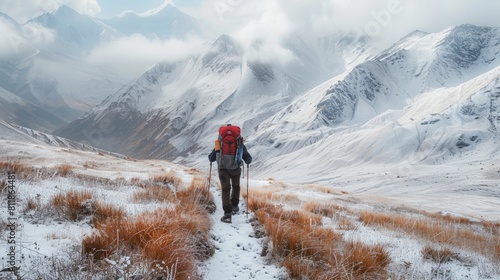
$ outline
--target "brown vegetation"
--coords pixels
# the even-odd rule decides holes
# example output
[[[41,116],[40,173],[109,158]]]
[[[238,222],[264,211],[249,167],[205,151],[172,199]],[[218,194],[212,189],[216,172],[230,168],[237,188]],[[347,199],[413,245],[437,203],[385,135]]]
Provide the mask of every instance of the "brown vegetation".
[[[5,170],[11,173],[20,173],[24,172],[29,171],[29,168],[22,164],[18,162],[8,161],[4,161],[0,162],[0,170]]]
[[[58,168],[58,173],[63,177],[68,175],[72,172],[73,168],[72,166],[66,163],[61,165]]]
[[[83,203],[92,200],[92,193],[87,190],[70,190],[65,193],[60,193],[53,196],[48,204],[53,206],[56,212],[62,215],[66,218],[72,221],[77,221],[90,214],[88,209],[90,208]]]
[[[455,253],[448,248],[444,248],[436,249],[429,246],[425,246],[422,250],[422,258],[432,260],[437,263],[440,264],[452,261],[453,259],[458,260],[460,259],[459,254]]]
[[[177,195],[177,206],[162,208],[150,213],[143,213],[134,217],[124,218],[120,216],[109,219],[102,219],[95,222],[96,231],[91,235],[84,238],[82,242],[83,254],[97,261],[108,258],[114,254],[119,254],[126,252],[130,255],[138,255],[152,267],[163,266],[167,274],[175,270],[175,279],[197,279],[196,264],[197,260],[204,260],[214,254],[214,248],[210,241],[209,234],[211,223],[206,209],[208,204],[213,204],[207,190],[204,186],[203,180],[195,179],[189,188],[179,191]],[[170,277],[173,275],[162,275]]]
[[[170,188],[162,186],[154,185],[143,186],[142,190],[138,191],[133,194],[132,201],[138,203],[144,203],[154,201],[163,202],[161,203],[171,202],[175,201],[175,194]]]
[[[500,244],[500,240],[495,235],[489,234],[482,234],[471,229],[462,227],[450,222],[446,223],[432,220],[427,218],[415,218],[399,215],[395,215],[365,211],[359,213],[359,220],[368,225],[376,225],[383,226],[392,230],[399,230],[428,240],[435,243],[451,245],[466,249],[470,249],[483,254],[491,256],[495,255],[494,249],[496,245]],[[465,221],[457,220],[459,224],[463,225]]]
[[[254,211],[256,216],[262,225],[272,244],[271,251],[288,271],[290,279],[376,279],[386,275],[386,268],[390,261],[389,255],[383,245],[369,245],[358,242],[343,241],[342,234],[336,232],[331,228],[322,227],[322,214],[333,215],[333,208],[313,203],[306,204],[308,211],[296,210],[285,210],[281,207],[272,204],[264,194],[259,196],[253,195],[249,202],[250,209]]]
[[[153,179],[153,182],[157,183],[161,183],[167,185],[173,186],[173,187],[177,188],[182,182],[181,178],[177,175],[175,171],[171,170],[170,171],[164,174],[155,176]]]

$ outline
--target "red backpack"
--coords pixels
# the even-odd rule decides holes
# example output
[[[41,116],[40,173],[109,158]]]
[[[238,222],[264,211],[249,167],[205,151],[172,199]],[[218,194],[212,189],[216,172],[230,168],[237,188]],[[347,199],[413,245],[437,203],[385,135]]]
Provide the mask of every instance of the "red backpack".
[[[235,126],[228,124],[229,125],[221,126],[219,129],[219,136],[218,138],[221,144],[222,153],[225,154],[232,155],[236,155],[236,148],[239,143],[241,140],[241,130],[239,126]]]
[[[228,124],[219,128],[219,134],[218,138],[220,146],[220,154],[217,161],[220,169],[234,169],[238,168],[241,164],[241,159],[243,139],[241,136],[241,127]]]

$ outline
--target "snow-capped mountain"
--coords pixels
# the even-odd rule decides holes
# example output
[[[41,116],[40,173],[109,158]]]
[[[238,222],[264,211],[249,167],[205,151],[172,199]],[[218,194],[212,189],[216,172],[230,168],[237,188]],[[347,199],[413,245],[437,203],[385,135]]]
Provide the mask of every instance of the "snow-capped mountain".
[[[399,175],[407,175],[414,165],[425,164],[435,165],[459,161],[470,162],[485,162],[500,157],[499,149],[500,137],[499,129],[500,121],[500,66],[477,77],[455,87],[441,88],[418,95],[409,105],[399,110],[388,110],[360,126],[340,126],[333,132],[322,128],[325,137],[319,138],[315,143],[295,150],[289,147],[290,152],[273,158],[271,150],[258,145],[255,150],[261,155],[266,151],[271,154],[270,159],[263,162],[258,170],[264,175],[281,178],[280,173],[285,174],[286,178],[297,181],[308,181],[312,178],[295,177],[283,167],[273,168],[279,162],[300,163],[300,168],[316,170],[314,177],[317,181],[328,181],[334,178],[338,169],[373,164],[388,166],[398,166]],[[284,149],[300,141],[305,142],[308,134],[318,135],[310,131],[295,137],[295,142],[279,138]],[[275,144],[275,150],[283,149]],[[274,150],[275,156],[280,153]],[[315,160],[302,160],[306,158]]]
[[[176,63],[160,62],[136,81],[111,96],[80,119],[55,133],[79,141],[85,141],[102,148],[131,154],[137,157],[175,158],[211,148],[216,128],[224,123],[240,124],[249,135],[258,125],[286,106],[302,93],[311,88],[322,79],[325,80],[334,73],[343,71],[345,66],[342,55],[338,54],[337,65],[343,65],[333,70],[322,63],[320,50],[327,51],[328,47],[305,43],[299,36],[291,36],[286,45],[296,58],[285,65],[275,62],[248,58],[244,50],[234,39],[227,35],[223,35],[202,48],[197,55]],[[352,47],[358,52],[367,41],[363,39],[353,39]],[[260,46],[258,41],[254,47],[258,50]]]
[[[435,34],[428,34],[421,32],[415,32],[407,36],[387,50],[375,57],[334,78],[306,93],[286,108],[261,124],[254,137],[258,152],[261,156],[271,154],[280,155],[293,152],[343,130],[348,130],[363,125],[371,120],[394,110],[398,111],[412,105],[416,98],[424,93],[431,92],[440,88],[456,88],[457,95],[461,93],[459,86],[499,66],[500,41],[500,29],[464,25],[451,28]],[[461,99],[452,99],[457,103]]]
[[[6,15],[0,15],[0,29],[5,30],[7,36],[2,39],[2,48],[0,48],[0,87],[25,101],[17,104],[18,110],[9,109],[10,115],[4,117],[18,124],[47,132],[51,131],[61,126],[66,122],[74,120],[125,84],[123,79],[115,74],[95,66],[84,63],[81,56],[90,51],[93,46],[109,40],[118,33],[105,25],[87,16],[80,15],[70,8],[64,6],[57,10],[34,19],[22,25]],[[29,104],[39,109],[21,108],[22,104]]]
[[[161,7],[144,13],[138,13],[130,11],[125,12],[118,16],[110,19],[102,19],[103,22],[126,35],[130,35],[138,33],[150,38],[168,39],[169,38],[182,38],[188,35],[203,35],[203,26],[200,21],[182,12],[171,4],[166,5]]]
[[[96,47],[103,43],[109,42],[124,35],[100,21],[87,15],[80,14],[67,6],[62,6],[54,12],[44,14],[27,22],[38,24],[55,32],[55,39],[53,43],[44,48],[46,51],[60,55],[81,58],[87,55]]]
[[[46,116],[40,116],[41,119],[53,119],[58,121],[40,126],[40,122],[24,121],[18,124],[48,132],[69,121],[74,120],[115,92],[128,82],[127,78],[120,76],[111,69],[106,69],[93,63],[89,63],[86,58],[97,47],[108,44],[119,38],[139,32],[146,36],[157,38],[185,37],[190,34],[195,35],[200,33],[200,24],[194,19],[184,14],[170,4],[156,10],[141,14],[127,13],[109,21],[125,32],[120,32],[100,20],[87,15],[80,14],[65,5],[58,9],[35,18],[23,24],[18,23],[6,14],[0,14],[0,30],[7,35],[0,38],[0,87],[21,98],[28,103],[43,108]],[[28,109],[24,110],[9,110],[12,114],[9,119],[15,121],[23,118],[18,112],[29,111],[33,112],[37,110]]]
[[[319,160],[324,154],[335,159],[337,150],[319,148],[330,138],[329,148],[348,140],[352,143],[371,138],[370,132],[377,136],[380,131],[386,134],[401,122],[396,117],[423,100],[421,96],[432,96],[444,90],[454,97],[446,107],[459,106],[469,98],[459,93],[468,84],[483,85],[468,93],[480,93],[482,88],[492,84],[497,74],[500,35],[499,29],[464,25],[432,34],[416,32],[410,34],[379,55],[370,57],[363,39],[347,41],[330,39],[329,48],[324,49],[324,41],[318,40],[312,44],[299,36],[292,36],[284,44],[294,55],[295,60],[284,66],[270,62],[252,61],[237,43],[228,36],[222,36],[195,56],[179,63],[159,63],[128,87],[119,91],[77,121],[56,132],[61,135],[79,141],[87,141],[102,148],[140,157],[175,158],[184,162],[201,161],[200,153],[210,150],[218,126],[224,123],[234,123],[242,126],[248,144],[257,158],[278,158],[283,159],[297,155]],[[446,132],[447,143],[468,142],[479,139],[497,139],[492,129],[481,126],[486,132],[469,134],[450,130]],[[415,158],[416,143],[423,141],[421,133],[423,128],[419,128],[404,136],[409,142],[400,140],[402,152],[397,153],[403,161],[410,157]],[[421,110],[422,115],[414,118],[415,123],[425,123],[436,114],[449,114],[443,111]],[[373,146],[361,144],[358,160],[367,160]],[[387,151],[377,150],[382,154],[391,152],[391,147],[384,146]],[[330,50],[330,60],[320,60]],[[262,163],[262,168],[273,171],[270,165]],[[311,153],[311,149],[321,150],[322,154]],[[465,150],[458,147],[453,155]],[[378,129],[365,130],[375,125]]]

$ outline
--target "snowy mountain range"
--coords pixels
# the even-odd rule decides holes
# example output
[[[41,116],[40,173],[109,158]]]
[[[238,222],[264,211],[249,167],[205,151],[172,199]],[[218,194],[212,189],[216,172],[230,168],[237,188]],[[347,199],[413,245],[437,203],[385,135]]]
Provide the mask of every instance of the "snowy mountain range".
[[[497,123],[497,97],[500,44],[499,28],[460,25],[435,33],[415,31],[380,53],[375,53],[370,37],[341,33],[318,37],[308,34],[291,33],[279,43],[289,59],[275,59],[261,55],[265,42],[257,40],[248,48],[229,35],[222,35],[207,42],[186,58],[160,61],[134,80],[126,81],[111,71],[84,63],[85,57],[97,47],[137,32],[148,38],[159,39],[192,36],[205,32],[203,24],[169,4],[157,9],[143,14],[128,12],[110,20],[102,20],[79,14],[66,6],[20,25],[7,15],[0,15],[1,27],[10,31],[11,55],[0,61],[0,96],[3,108],[2,118],[12,123],[58,135],[96,147],[140,158],[154,158],[167,159],[198,166],[205,164],[205,154],[211,149],[216,130],[221,124],[232,123],[242,126],[244,136],[256,159],[255,166],[257,170],[279,175],[278,161],[289,162],[306,158],[322,171],[368,162],[403,163],[425,160],[430,163],[445,162],[469,151],[485,148],[495,153],[494,144],[498,140]],[[25,31],[35,29],[45,36],[33,38]]]
[[[5,118],[17,124],[47,132],[52,131],[66,123],[76,119],[126,84],[128,80],[112,70],[86,62],[86,58],[98,47],[135,32],[121,32],[105,23],[105,21],[86,15],[82,15],[65,5],[58,9],[35,18],[23,24],[18,23],[6,14],[0,14],[0,28],[7,36],[3,37],[0,50],[0,88],[20,98],[19,102],[13,103],[13,99],[3,99],[2,104],[11,108]],[[141,26],[146,34],[148,28],[157,27],[160,21],[171,21],[172,29],[167,30],[162,26],[161,38],[176,37],[195,30],[197,25],[194,20],[183,14],[174,7],[168,6],[145,17],[130,14],[108,21],[118,28],[125,26]],[[27,118],[25,112],[33,112],[33,118]],[[149,30],[150,35],[160,30]],[[41,108],[32,109],[33,105]],[[12,107],[21,108],[16,111]]]
[[[57,131],[56,134],[80,141],[88,141],[94,145],[139,157],[175,158],[208,149],[217,127],[224,123],[239,123],[248,134],[254,130],[258,125],[289,104],[303,93],[329,77],[341,73],[352,61],[368,56],[365,38],[352,37],[349,48],[342,49],[341,40],[335,44],[321,45],[319,41],[312,43],[306,42],[299,36],[291,36],[287,42],[288,49],[298,59],[285,65],[277,63],[250,59],[236,40],[227,35],[223,35],[200,48],[199,54],[175,63],[161,62],[150,69],[138,79],[114,94],[73,123]],[[337,60],[333,62],[338,67],[332,69],[322,58],[323,53],[336,51],[328,48],[338,48]],[[101,129],[102,123],[106,123],[106,129]]]
[[[334,272],[322,256],[331,255],[333,263],[351,265],[338,269],[349,279],[366,268],[364,262],[350,256],[359,255],[365,260],[387,254],[381,274],[359,274],[357,278],[474,279],[498,279],[499,242],[500,118],[500,28],[460,25],[433,33],[414,31],[380,53],[369,36],[340,32],[326,36],[291,32],[270,49],[265,39],[257,39],[248,46],[229,34],[220,34],[201,45],[187,57],[162,59],[132,79],[118,75],[113,69],[88,63],[88,57],[97,49],[134,36],[157,43],[209,34],[203,22],[186,15],[169,4],[145,13],[128,12],[107,21],[78,13],[66,6],[21,24],[0,12],[0,48],[0,168],[9,177],[0,184],[16,191],[15,211],[11,211],[11,199],[4,194],[2,204],[9,205],[0,220],[16,219],[17,229],[4,232],[4,236],[17,234],[20,270],[24,278],[116,277],[143,278],[158,271],[173,279],[186,261],[176,258],[171,268],[154,264],[140,254],[157,247],[164,251],[198,254],[200,258],[192,268],[202,279],[223,279],[231,271],[234,279],[284,279],[296,274],[292,270]],[[253,162],[243,173],[240,209],[246,208],[246,215],[234,215],[232,224],[221,223],[221,194],[215,170],[208,176],[208,157],[220,125],[229,123],[240,125]],[[167,211],[189,226],[188,251],[170,250],[149,241],[153,235],[172,244],[160,230],[173,226]],[[110,228],[117,234],[101,251],[92,247],[92,261],[83,261],[84,243],[101,229]],[[131,246],[139,251],[126,251],[123,244],[148,230],[114,230],[122,220],[127,222],[138,220],[155,234],[137,240],[153,247]],[[217,204],[215,212],[202,219],[190,216],[202,203],[199,198]],[[100,269],[93,253],[108,252],[116,245],[117,251],[104,258],[105,269]],[[61,201],[73,206],[83,219],[70,220]],[[117,212],[100,225],[98,210],[109,209],[110,214],[116,205]],[[8,258],[2,258],[0,275],[10,275]],[[161,226],[150,226],[151,213],[160,213]],[[293,244],[301,251],[284,245],[285,253],[277,251],[281,244]],[[77,191],[92,197],[77,202]],[[366,251],[372,244],[384,251]],[[207,229],[205,238],[194,225]],[[192,233],[204,240],[193,244]],[[199,254],[197,249],[214,251],[207,255]],[[340,262],[335,251],[345,251]],[[292,239],[272,239],[289,234]],[[196,187],[204,191],[202,196],[193,191]],[[324,241],[334,242],[325,251]],[[17,179],[12,187],[11,170]],[[356,254],[354,243],[363,250]],[[151,212],[164,207],[167,212]],[[281,257],[291,264],[280,264]],[[110,207],[99,207],[101,201]]]
[[[368,47],[369,41],[362,37],[330,37],[327,45],[324,38],[306,41],[299,35],[290,37],[284,46],[294,54],[295,60],[286,65],[270,62],[252,61],[233,38],[225,34],[202,48],[199,55],[174,63],[160,62],[138,79],[109,97],[78,120],[55,132],[59,135],[137,157],[170,159],[201,166],[205,159],[201,155],[210,150],[218,126],[225,123],[234,123],[242,126],[248,144],[258,161],[255,166],[260,172],[278,175],[278,162],[295,162],[304,159],[321,172],[366,161],[396,163],[419,160],[426,160],[432,163],[445,161],[466,151],[487,147],[493,152],[498,136],[497,128],[500,31],[496,28],[462,25],[431,34],[417,31],[408,35],[383,52],[373,55]],[[322,59],[327,52],[334,61]]]
[[[107,20],[103,18],[102,22],[103,22],[124,34],[128,35],[137,34],[141,34],[147,37],[152,38],[166,39],[171,38],[182,38],[189,35],[194,36],[202,35],[204,31],[203,24],[198,20],[188,15],[183,13],[177,8],[169,4],[168,4],[144,13],[138,13],[130,11],[125,12],[120,15]]]

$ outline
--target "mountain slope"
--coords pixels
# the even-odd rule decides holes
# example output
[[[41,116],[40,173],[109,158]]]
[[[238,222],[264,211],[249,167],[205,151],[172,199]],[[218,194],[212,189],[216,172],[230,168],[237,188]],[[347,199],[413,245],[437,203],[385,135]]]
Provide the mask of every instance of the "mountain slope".
[[[85,55],[95,45],[112,39],[117,33],[108,27],[90,17],[81,15],[69,8],[63,6],[55,12],[43,15],[22,25],[18,24],[6,15],[0,15],[0,30],[6,30],[7,38],[3,37],[2,47],[0,47],[0,87],[26,101],[21,104],[32,104],[44,110],[33,110],[33,108],[22,108],[17,105],[16,109],[6,110],[13,115],[4,114],[4,118],[20,125],[46,131],[51,131],[61,126],[66,122],[74,120],[106,97],[120,88],[124,83],[123,79],[114,74],[94,66],[88,65],[81,61],[81,55]],[[51,33],[53,41],[48,39],[42,43],[37,40],[38,33]],[[51,122],[37,120],[46,120],[52,118]]]
[[[272,118],[262,123],[251,141],[256,141],[258,155],[280,155],[297,150],[345,129],[354,129],[377,117],[393,110],[400,110],[411,104],[413,100],[422,94],[440,88],[454,87],[492,69],[500,65],[499,55],[500,51],[500,29],[462,25],[433,34],[418,32],[410,34],[388,49],[377,56],[330,80],[310,91]]]
[[[21,125],[44,128],[46,132],[50,131],[65,124],[65,121],[55,116],[41,107],[28,102],[6,90],[0,87],[0,121],[4,120]]]
[[[282,180],[284,175],[289,180],[306,181],[312,178],[296,177],[284,168],[272,168],[280,162],[296,163],[302,168],[314,170],[316,181],[331,180],[341,169],[355,169],[365,165],[397,166],[403,175],[420,165],[452,164],[458,162],[489,162],[500,156],[498,145],[500,141],[500,66],[486,73],[456,87],[439,89],[422,94],[415,98],[411,105],[399,110],[393,110],[380,115],[361,126],[346,128],[320,140],[311,145],[287,154],[266,160],[258,169],[262,176],[269,175]]]
[[[162,157],[175,158],[211,148],[214,132],[221,123],[233,123],[241,125],[246,133],[250,133],[259,124],[287,105],[300,94],[315,85],[314,80],[325,79],[333,70],[318,64],[320,60],[315,52],[307,53],[311,48],[297,37],[290,40],[288,44],[294,43],[290,48],[298,59],[286,65],[254,59],[249,59],[239,44],[229,36],[223,35],[200,49],[200,54],[176,63],[162,62],[150,69],[138,80],[111,96],[80,119],[55,133],[79,141],[88,141],[99,147],[132,154],[137,157]],[[355,44],[364,44],[361,40]],[[298,55],[308,54],[304,58]]]
[[[92,49],[103,43],[107,42],[124,35],[111,28],[100,21],[89,16],[80,14],[66,6],[62,6],[52,13],[47,13],[29,21],[29,23],[35,23],[54,31],[56,33],[55,42],[43,49],[49,52],[64,56],[75,57],[79,58],[84,57],[90,53]]]

